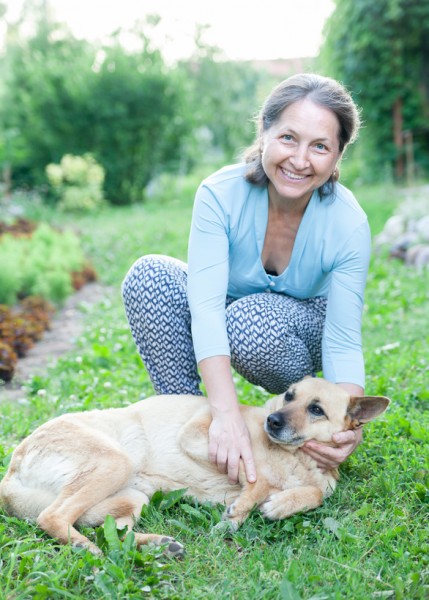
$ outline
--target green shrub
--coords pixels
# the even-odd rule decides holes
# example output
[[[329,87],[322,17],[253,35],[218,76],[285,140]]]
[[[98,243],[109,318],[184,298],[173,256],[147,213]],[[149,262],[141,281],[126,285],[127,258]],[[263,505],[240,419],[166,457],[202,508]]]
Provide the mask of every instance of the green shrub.
[[[4,304],[11,305],[15,303],[17,296],[22,284],[21,275],[16,265],[21,264],[21,259],[13,244],[9,244],[7,239],[3,241],[0,239],[0,304]],[[4,236],[5,238],[10,236]]]
[[[19,298],[34,295],[38,295],[57,303],[62,301],[73,292],[71,272],[82,270],[86,261],[79,239],[72,231],[57,231],[45,224],[41,224],[35,231],[31,237],[15,237],[9,234],[0,237],[0,303],[11,305],[15,304]]]
[[[101,167],[89,153],[82,156],[76,156],[69,154],[65,154],[62,158],[59,165],[52,163],[46,166],[46,173],[50,184],[54,192],[59,199],[58,206],[61,210],[68,212],[83,211],[90,211],[99,207],[104,203],[103,186],[105,175],[103,167]]]

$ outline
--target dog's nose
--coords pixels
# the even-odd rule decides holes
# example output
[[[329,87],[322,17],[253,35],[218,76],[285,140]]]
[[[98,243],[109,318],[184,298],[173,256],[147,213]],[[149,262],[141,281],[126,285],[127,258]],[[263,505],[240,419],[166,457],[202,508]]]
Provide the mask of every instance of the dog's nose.
[[[273,430],[281,429],[284,425],[284,421],[283,416],[281,413],[277,412],[273,413],[267,417],[267,425]]]

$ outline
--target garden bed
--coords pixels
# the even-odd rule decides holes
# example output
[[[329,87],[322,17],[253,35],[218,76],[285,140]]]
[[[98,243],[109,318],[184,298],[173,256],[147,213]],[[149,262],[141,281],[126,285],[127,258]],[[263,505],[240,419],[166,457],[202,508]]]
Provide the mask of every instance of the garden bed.
[[[57,307],[61,305],[65,299],[88,283],[96,280],[96,272],[83,255],[78,238],[75,233],[59,231],[45,224],[40,224],[21,218],[12,223],[0,222],[0,266],[0,379],[9,382],[13,378],[18,360],[25,357],[34,344],[42,339],[44,332],[50,328],[51,321]]]

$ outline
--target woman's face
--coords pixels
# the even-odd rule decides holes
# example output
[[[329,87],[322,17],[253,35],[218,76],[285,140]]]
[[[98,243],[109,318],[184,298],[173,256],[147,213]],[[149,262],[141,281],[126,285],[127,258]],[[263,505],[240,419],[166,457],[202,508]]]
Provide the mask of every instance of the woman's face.
[[[306,204],[314,191],[325,183],[334,171],[341,154],[339,150],[339,123],[337,117],[331,110],[313,102],[306,98],[293,103],[285,108],[276,122],[262,136],[262,164],[269,181],[269,188],[271,193],[275,191],[278,198],[297,201]]]

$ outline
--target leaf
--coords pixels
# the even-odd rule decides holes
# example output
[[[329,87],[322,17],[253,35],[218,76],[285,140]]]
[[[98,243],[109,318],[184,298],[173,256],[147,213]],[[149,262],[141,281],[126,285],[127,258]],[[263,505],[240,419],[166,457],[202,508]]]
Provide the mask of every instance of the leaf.
[[[183,504],[181,508],[185,512],[192,517],[199,523],[206,524],[208,524],[208,520],[206,516],[199,510],[187,504]]]
[[[153,495],[150,501],[149,506],[157,510],[167,510],[179,502],[185,495],[187,491],[187,488],[183,488],[185,489],[174,490],[170,492],[166,493],[160,490],[156,491]],[[144,517],[147,511],[147,506],[143,506],[142,513]]]
[[[354,514],[357,516],[362,517],[366,516],[371,513],[371,512],[373,509],[370,504],[366,503],[364,503]]]
[[[194,530],[183,522],[176,519],[168,519],[167,522],[168,523],[175,526],[176,527],[182,531],[188,533],[193,533]]]
[[[159,508],[164,497],[164,493],[160,490],[157,490],[153,495],[150,501],[150,506],[155,507],[153,508],[159,509]]]
[[[109,550],[115,550],[119,551],[121,548],[121,544],[118,533],[115,519],[111,515],[107,515],[103,526],[104,534],[106,540],[108,544]]]
[[[349,532],[342,526],[340,522],[330,517],[326,517],[323,521],[325,528],[333,533],[338,540],[349,541],[358,539],[358,537],[354,535]]]
[[[94,583],[97,588],[101,591],[106,598],[112,599],[117,597],[116,587],[109,576],[105,572],[101,572],[96,574],[94,579]]]
[[[160,506],[160,510],[166,510],[170,508],[179,502],[183,498],[187,491],[187,487],[183,489],[175,490],[165,494],[161,501]]]
[[[122,544],[123,546],[124,551],[128,552],[133,549],[135,548],[135,536],[133,531],[129,531],[131,532],[128,532]]]
[[[286,578],[284,578],[280,585],[279,591],[281,600],[302,600],[301,596],[292,583]]]

